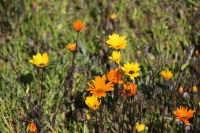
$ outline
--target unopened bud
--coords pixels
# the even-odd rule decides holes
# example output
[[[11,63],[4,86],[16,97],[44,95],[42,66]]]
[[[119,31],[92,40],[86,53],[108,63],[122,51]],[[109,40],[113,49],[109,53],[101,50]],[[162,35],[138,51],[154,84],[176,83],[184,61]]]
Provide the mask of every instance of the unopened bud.
[[[195,50],[195,55],[198,56],[199,56],[199,51],[197,50]]]
[[[33,9],[35,12],[37,8],[37,4],[34,0],[33,5]]]
[[[179,96],[182,97],[184,92],[183,91],[183,87],[181,86],[180,85],[179,89],[178,93],[179,91]]]
[[[193,86],[192,90],[193,94],[197,94],[198,92],[197,87],[195,86]]]
[[[91,117],[90,114],[86,114],[86,117],[88,121],[92,118]]]
[[[139,50],[137,50],[136,55],[137,58],[140,58],[141,56],[141,51]]]

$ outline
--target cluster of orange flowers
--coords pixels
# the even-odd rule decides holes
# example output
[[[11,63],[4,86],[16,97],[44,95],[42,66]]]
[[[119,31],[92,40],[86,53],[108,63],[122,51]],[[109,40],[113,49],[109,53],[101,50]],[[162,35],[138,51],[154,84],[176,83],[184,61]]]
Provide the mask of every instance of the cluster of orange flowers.
[[[99,98],[106,97],[106,92],[115,90],[114,85],[117,84],[123,84],[123,90],[118,91],[123,95],[121,96],[125,98],[126,96],[133,97],[136,95],[136,90],[137,84],[134,85],[133,83],[129,82],[126,84],[124,79],[122,79],[122,78],[124,74],[129,75],[132,80],[134,80],[134,78],[140,76],[139,72],[140,68],[138,63],[136,62],[133,63],[128,63],[123,66],[125,67],[118,67],[115,69],[110,69],[110,70],[107,74],[102,76],[103,77],[97,76],[93,81],[92,79],[93,84],[92,84],[88,82],[88,85],[91,87],[86,90],[88,91],[93,95],[88,97],[87,97],[85,101],[86,105],[93,111],[97,110],[101,102],[97,99]],[[119,36],[118,34],[112,34],[114,35],[109,35],[107,42],[111,48],[118,50],[124,49],[127,45],[127,41],[124,39],[127,37],[123,36]],[[120,64],[121,59],[121,55],[120,51],[113,51],[112,56],[109,57],[109,60],[110,59],[119,66]],[[124,72],[120,72],[121,68]],[[107,78],[107,82],[106,80]]]

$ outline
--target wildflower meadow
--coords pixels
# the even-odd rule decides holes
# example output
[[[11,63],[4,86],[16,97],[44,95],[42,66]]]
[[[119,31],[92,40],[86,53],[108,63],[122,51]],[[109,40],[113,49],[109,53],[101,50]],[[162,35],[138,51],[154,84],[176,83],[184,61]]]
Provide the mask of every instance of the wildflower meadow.
[[[200,0],[194,0],[83,0],[0,0],[0,132],[3,133],[200,133],[200,59],[199,51],[200,49]]]

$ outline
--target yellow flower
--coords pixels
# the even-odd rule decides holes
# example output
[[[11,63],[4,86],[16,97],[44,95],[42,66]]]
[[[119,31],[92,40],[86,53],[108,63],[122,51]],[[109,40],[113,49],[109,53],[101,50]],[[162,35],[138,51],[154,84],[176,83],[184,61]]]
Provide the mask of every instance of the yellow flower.
[[[92,119],[91,118],[90,114],[86,114],[87,121],[88,120]]]
[[[189,123],[188,119],[192,117],[193,117],[193,115],[195,111],[195,110],[188,109],[190,110],[188,110],[186,106],[186,108],[182,107],[178,108],[177,107],[177,111],[173,111],[173,115],[174,113],[177,117],[175,118],[182,121],[187,125],[189,125]]]
[[[125,41],[126,36],[120,36],[117,34],[111,34],[113,35],[109,35],[109,39],[105,42],[107,43],[111,46],[108,47],[111,47],[117,50],[120,49],[124,49],[126,47],[127,43],[126,39]]]
[[[200,107],[200,103],[199,101],[199,105]]]
[[[117,51],[113,51],[112,54],[113,55],[108,58],[110,59],[114,62],[118,64],[119,64],[119,63],[121,59],[121,54],[119,50],[119,52]]]
[[[162,70],[161,74],[164,79],[165,80],[169,80],[173,75],[171,71],[167,70],[163,71]]]
[[[134,63],[130,63],[132,64],[128,63],[127,63],[123,65],[125,66],[120,68],[126,73],[124,74],[129,75],[132,80],[136,77],[140,76],[139,72],[140,68],[138,63],[136,62]]]
[[[67,47],[72,53],[76,48],[76,43],[68,43]]]
[[[193,93],[197,93],[197,87],[195,86],[194,85],[192,89]]]
[[[96,111],[101,103],[100,101],[99,103],[98,97],[95,95],[87,97],[86,98],[85,102],[88,107],[93,111]]]
[[[36,57],[34,54],[33,56],[33,60],[29,60],[32,64],[36,65],[36,66],[41,68],[47,66],[49,61],[49,59],[47,53],[45,53],[42,55],[39,53],[37,53]]]
[[[145,129],[145,125],[137,123],[136,124],[136,128],[137,132],[140,132],[144,130]]]
[[[137,50],[136,55],[137,58],[140,58],[141,56],[141,51],[139,50]]]
[[[137,50],[137,54],[140,55],[141,55],[141,51],[139,50]]]
[[[113,13],[109,15],[109,17],[112,21],[113,20],[117,18],[117,14],[115,13]]]
[[[57,133],[55,129],[53,132],[53,133]]]

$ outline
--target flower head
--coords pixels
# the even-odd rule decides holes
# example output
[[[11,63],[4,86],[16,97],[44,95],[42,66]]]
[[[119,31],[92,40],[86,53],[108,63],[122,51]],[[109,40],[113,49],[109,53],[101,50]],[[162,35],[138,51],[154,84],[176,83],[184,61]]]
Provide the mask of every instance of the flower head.
[[[199,51],[197,50],[195,50],[195,55],[198,56],[199,55]]]
[[[37,4],[34,0],[33,5],[33,9],[35,12],[37,8]]]
[[[183,96],[183,88],[184,87],[180,86],[178,92],[179,92],[179,96]]]
[[[196,94],[197,94],[198,91],[196,86],[193,86],[192,89],[193,93]]]
[[[124,89],[120,91],[121,93],[126,94],[130,97],[134,97],[136,94],[136,90],[137,84],[132,85],[134,84],[131,83],[129,82],[126,84],[124,84]],[[122,96],[125,97],[125,95]]]
[[[33,122],[32,121],[29,125],[30,132],[32,133],[36,132],[37,128],[35,123]]]
[[[96,111],[101,103],[101,101],[100,103],[96,95],[92,95],[94,96],[90,96],[86,97],[86,98],[85,102],[88,107],[93,111]]]
[[[94,85],[94,87],[92,84],[88,83],[88,85],[92,88],[90,88],[86,90],[91,92],[89,93],[93,93],[92,94],[97,96],[99,98],[103,97],[101,96],[105,97],[106,96],[105,92],[114,90],[115,89],[111,87],[113,86],[112,82],[110,82],[106,84],[105,83],[105,75],[103,75],[102,78],[99,76],[97,76],[95,80],[92,80],[92,81]]]
[[[125,80],[121,79],[124,74],[125,73],[120,73],[120,68],[119,68],[115,70],[112,70],[112,68],[108,74],[107,72],[107,79],[114,84],[120,83],[124,83],[124,81]]]
[[[81,29],[85,28],[84,27],[83,23],[79,20],[78,21],[73,23],[74,28],[78,33]]]
[[[115,13],[113,13],[109,15],[109,17],[112,21],[113,20],[117,18],[117,14]]]
[[[132,64],[128,63],[127,63],[123,65],[125,66],[120,68],[126,73],[124,74],[129,75],[132,80],[136,77],[140,76],[139,72],[140,68],[138,63],[136,62],[134,63],[130,63]]]
[[[114,62],[118,64],[119,64],[119,63],[121,59],[121,54],[119,50],[119,52],[117,51],[113,51],[112,54],[113,55],[108,58],[110,59]]]
[[[111,34],[113,35],[109,35],[109,39],[105,42],[107,43],[111,46],[108,47],[111,47],[117,50],[120,49],[124,49],[126,47],[127,43],[126,39],[125,41],[126,36],[120,36],[117,34]]]
[[[87,120],[90,120],[91,118],[90,114],[88,112],[86,115]]]
[[[189,123],[188,119],[192,117],[193,117],[193,115],[195,111],[196,110],[190,110],[192,109],[188,110],[186,106],[186,108],[182,107],[179,108],[177,108],[177,111],[173,111],[173,115],[174,113],[177,117],[175,118],[182,121],[187,125],[189,125]]]
[[[144,130],[145,129],[145,125],[137,123],[136,124],[136,128],[137,132],[140,132]]]
[[[137,58],[140,58],[141,56],[141,51],[139,50],[137,50],[136,55]]]
[[[161,74],[164,79],[165,80],[169,80],[173,75],[171,71],[167,70],[163,71],[162,70]]]
[[[67,47],[71,52],[75,51],[76,47],[76,43],[68,43]]]
[[[49,59],[47,53],[43,53],[43,55],[42,55],[39,53],[37,53],[36,57],[34,54],[33,56],[33,60],[29,60],[32,64],[36,65],[36,66],[41,68],[47,66],[49,61]]]

